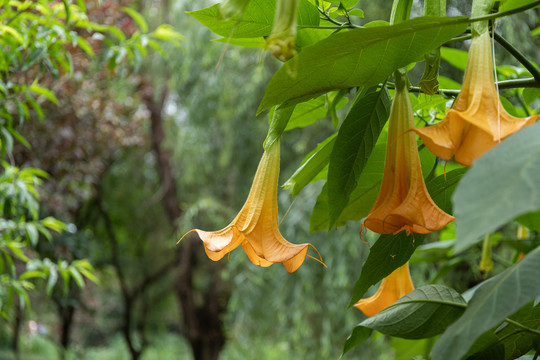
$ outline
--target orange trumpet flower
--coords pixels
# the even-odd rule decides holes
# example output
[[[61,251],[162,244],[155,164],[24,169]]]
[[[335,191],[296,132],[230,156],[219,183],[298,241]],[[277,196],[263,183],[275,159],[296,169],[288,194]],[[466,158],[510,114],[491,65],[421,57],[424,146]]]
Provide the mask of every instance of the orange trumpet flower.
[[[204,244],[206,253],[210,259],[217,261],[241,244],[252,263],[259,266],[266,267],[276,263],[283,263],[288,272],[295,272],[306,258],[309,246],[318,251],[310,244],[293,244],[284,239],[280,233],[278,227],[277,200],[277,189],[279,172],[280,150],[280,142],[278,138],[264,153],[259,164],[246,202],[234,220],[226,227],[218,231],[211,232],[195,229],[188,232],[182,238],[191,232],[196,232]]]
[[[396,71],[396,88],[389,118],[389,126],[385,164],[381,188],[376,201],[370,212],[364,221],[364,226],[375,232],[382,234],[395,233],[405,230],[407,234],[416,233],[425,234],[442,229],[454,218],[438,208],[431,198],[426,188],[421,169],[415,134],[409,130],[414,126],[413,114],[407,88],[407,80],[405,75],[400,75]],[[404,76],[404,80],[398,77]]]
[[[406,264],[400,267],[383,279],[376,293],[372,296],[368,298],[359,300],[354,306],[363,312],[367,316],[373,316],[394,303],[399,299],[414,290],[414,288],[409,271],[408,262]]]
[[[474,160],[492,148],[503,139],[538,120],[539,114],[523,118],[514,117],[507,113],[500,102],[494,82],[492,44],[489,32],[486,31],[479,35],[473,35],[463,82],[463,88],[452,107],[441,122],[433,126],[413,129],[421,138],[424,144],[438,157],[449,161],[454,155],[455,161],[465,166],[472,166]]]

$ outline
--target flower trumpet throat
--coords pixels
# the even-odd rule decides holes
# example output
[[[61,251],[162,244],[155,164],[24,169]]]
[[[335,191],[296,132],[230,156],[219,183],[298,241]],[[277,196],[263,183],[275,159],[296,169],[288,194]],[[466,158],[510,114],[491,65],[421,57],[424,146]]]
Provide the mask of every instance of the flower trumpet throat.
[[[359,300],[354,306],[363,312],[367,316],[373,316],[384,309],[393,304],[402,297],[413,291],[414,287],[410,276],[408,264],[408,263],[400,267],[383,279],[376,293],[372,296],[368,298]]]
[[[266,267],[276,263],[283,263],[288,272],[294,272],[301,266],[307,255],[310,246],[320,255],[311,244],[293,244],[284,239],[280,233],[278,227],[277,198],[277,189],[279,172],[280,150],[280,141],[278,138],[264,153],[259,164],[246,202],[233,221],[226,228],[212,232],[195,229],[189,232],[196,232],[204,244],[206,253],[210,259],[217,261],[232,250],[241,245],[251,262],[256,265]]]
[[[297,26],[297,12],[299,4],[299,0],[278,0],[272,31],[270,36],[266,40],[266,47],[271,53],[275,57],[285,62],[296,54],[295,46]]]
[[[442,121],[435,125],[427,127],[414,129],[431,152],[441,159],[450,160],[453,156],[455,161],[465,166],[472,166],[474,160],[495,146],[503,139],[538,120],[539,114],[523,118],[519,118],[509,115],[500,102],[494,81],[493,66],[492,44],[489,32],[486,31],[473,37],[470,48],[464,78],[462,90],[453,105]]]
[[[416,233],[425,234],[442,229],[455,218],[438,208],[431,198],[426,188],[422,173],[415,134],[409,130],[414,126],[412,109],[408,93],[406,75],[402,75],[405,79],[395,83],[403,83],[396,87],[389,118],[389,125],[385,163],[381,188],[375,203],[370,212],[364,221],[364,226],[375,232],[382,234],[395,233],[405,230],[407,234]]]

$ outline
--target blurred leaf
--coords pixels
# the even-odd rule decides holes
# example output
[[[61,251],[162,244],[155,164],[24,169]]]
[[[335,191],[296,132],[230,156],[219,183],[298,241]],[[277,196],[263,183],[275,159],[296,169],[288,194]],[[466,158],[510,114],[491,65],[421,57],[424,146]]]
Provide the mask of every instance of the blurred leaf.
[[[527,105],[529,105],[534,101],[540,99],[540,89],[536,88],[526,88],[524,89],[523,90],[523,97]]]
[[[174,30],[173,27],[167,24],[162,24],[156,28],[150,35],[155,38],[162,40],[171,42],[177,44],[181,41],[182,41],[184,37],[179,33]]]
[[[499,12],[502,12],[511,10],[524,6],[531,4],[535,2],[535,0],[501,0],[501,3],[499,8]]]
[[[434,347],[431,354],[433,359],[455,360],[460,359],[467,353],[478,337],[501,322],[508,316],[516,312],[523,306],[537,297],[540,292],[540,278],[538,274],[538,264],[540,264],[540,248],[537,248],[520,261],[483,284],[475,291],[464,314],[441,335]]]
[[[538,212],[533,212],[522,215],[515,220],[518,221],[518,222],[529,229],[540,233],[540,211],[536,211]]]
[[[37,94],[41,95],[45,97],[50,101],[57,105],[59,105],[58,99],[56,97],[52,91],[46,88],[39,85],[38,86],[37,80],[35,80],[30,87],[29,90]]]
[[[140,13],[133,9],[126,7],[122,7],[122,10],[130,16],[136,23],[143,33],[147,33],[148,31],[148,26],[146,21],[142,15]]]
[[[361,322],[359,325],[370,328],[391,336],[396,336],[408,339],[418,339],[431,337],[442,333],[447,327],[461,316],[467,306],[465,300],[454,289],[440,285],[426,285],[415,290],[400,299],[392,305],[373,316]]]
[[[354,16],[362,18],[364,18],[364,14],[363,10],[359,9],[354,9],[350,11],[349,12],[349,16]]]
[[[48,276],[41,271],[37,270],[32,270],[34,271],[27,271],[20,275],[22,276],[18,277],[22,280],[25,280],[35,278],[39,278],[44,279]]]
[[[540,209],[540,184],[537,180],[540,176],[540,123],[536,123],[506,139],[500,144],[475,161],[474,165],[461,181],[453,197],[457,227],[457,238],[455,252],[461,251],[480,240],[481,236],[494,230],[522,214]]]
[[[59,233],[66,230],[67,228],[66,224],[59,220],[54,218],[50,216],[40,220],[42,224],[46,227]]]
[[[451,48],[445,47],[441,47],[441,58],[456,68],[464,71],[466,67],[468,54],[467,52],[462,50]]]
[[[260,112],[274,105],[286,102],[293,104],[310,99],[331,90],[342,89],[358,86],[368,87],[377,85],[388,78],[395,69],[406,66],[422,57],[425,53],[439,46],[450,38],[463,32],[466,27],[463,17],[423,17],[406,21],[396,25],[379,27],[356,29],[335,34],[311,46],[305,48],[276,72],[270,81],[258,110]],[[291,74],[291,67],[297,70]],[[321,57],[322,52],[327,56]]]

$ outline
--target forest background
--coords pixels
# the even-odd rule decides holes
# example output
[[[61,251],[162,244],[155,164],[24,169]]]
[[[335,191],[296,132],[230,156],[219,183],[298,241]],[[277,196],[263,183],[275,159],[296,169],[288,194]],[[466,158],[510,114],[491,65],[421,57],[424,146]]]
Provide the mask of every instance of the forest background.
[[[361,221],[350,221],[329,232],[310,215],[324,184],[315,181],[294,198],[286,191],[278,191],[282,234],[293,243],[313,243],[321,253],[328,268],[307,260],[295,274],[287,274],[281,266],[254,267],[243,253],[235,252],[219,262],[209,261],[198,238],[186,238],[179,247],[175,245],[180,236],[192,228],[218,229],[229,223],[243,203],[251,184],[268,126],[268,114],[255,115],[270,78],[282,64],[262,50],[226,45],[187,13],[214,4],[209,1],[165,0],[149,1],[4,1],[1,8],[2,30],[1,135],[2,149],[0,247],[0,359],[252,359],[255,353],[262,359],[338,359],[351,330],[365,318],[357,309],[347,309],[357,279],[371,248],[360,240]],[[528,252],[539,244],[538,228],[531,226],[525,240],[517,238],[518,223],[505,224],[494,234],[493,271],[480,272],[481,243],[454,255],[450,249],[453,229],[430,238],[410,258],[414,284],[446,284],[461,293],[507,268],[520,251]],[[308,116],[313,125],[287,132],[282,141],[280,185],[293,174],[303,158],[337,129],[353,99],[346,96],[327,110],[325,100]],[[377,334],[348,353],[345,357],[391,359],[427,358],[435,339],[409,340]],[[529,59],[539,64],[539,32],[540,14],[536,9],[506,17],[496,25],[504,37]],[[441,88],[459,89],[466,62],[467,41],[451,42],[441,64]],[[505,107],[518,114],[540,108],[538,89],[507,89]],[[496,42],[495,51],[500,81],[528,75],[522,65]],[[356,20],[359,24],[389,19],[392,2],[360,1],[356,7],[364,12]],[[447,16],[470,15],[470,1],[448,0]],[[434,99],[422,95],[414,96],[416,110],[437,105]],[[423,67],[417,66],[409,72],[413,85],[422,77]],[[413,2],[411,18],[423,14],[423,2]]]

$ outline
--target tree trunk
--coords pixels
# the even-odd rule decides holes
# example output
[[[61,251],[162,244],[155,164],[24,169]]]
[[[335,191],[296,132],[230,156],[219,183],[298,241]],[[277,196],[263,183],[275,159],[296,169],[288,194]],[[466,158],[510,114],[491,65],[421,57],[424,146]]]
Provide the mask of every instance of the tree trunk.
[[[13,305],[15,315],[14,318],[13,329],[13,333],[11,345],[12,351],[16,360],[20,359],[19,345],[20,335],[20,331],[21,325],[23,321],[23,315],[20,303],[16,300]]]
[[[202,249],[195,246],[191,240],[186,239],[177,250],[179,269],[179,275],[177,283],[177,292],[183,316],[183,323],[187,339],[190,344],[195,360],[217,360],[226,340],[224,332],[222,320],[230,294],[229,287],[214,283],[204,290],[195,289],[193,285],[193,274],[196,267],[197,252]],[[149,81],[143,81],[140,89],[142,98],[150,112],[151,126],[151,139],[152,147],[156,157],[157,171],[159,175],[161,184],[162,202],[169,221],[173,229],[177,229],[177,222],[182,214],[179,202],[170,160],[170,153],[163,148],[165,137],[162,114],[163,106],[168,92],[164,89],[157,100],[154,98],[155,89]],[[211,271],[216,274],[211,279],[219,279],[218,273],[221,266],[214,264],[209,265]],[[195,295],[204,299],[200,304],[195,302]]]

